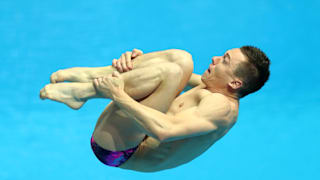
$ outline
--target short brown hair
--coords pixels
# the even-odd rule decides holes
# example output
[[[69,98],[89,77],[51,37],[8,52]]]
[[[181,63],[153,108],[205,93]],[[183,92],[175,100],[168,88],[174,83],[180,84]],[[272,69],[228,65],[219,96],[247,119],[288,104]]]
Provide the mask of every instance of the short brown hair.
[[[251,46],[242,46],[240,49],[242,53],[246,56],[247,60],[247,62],[241,62],[237,67],[233,73],[243,81],[243,85],[240,89],[238,93],[240,97],[241,98],[260,89],[265,83],[268,79],[270,74],[269,69],[270,62],[269,58],[265,55],[265,53],[258,48]]]

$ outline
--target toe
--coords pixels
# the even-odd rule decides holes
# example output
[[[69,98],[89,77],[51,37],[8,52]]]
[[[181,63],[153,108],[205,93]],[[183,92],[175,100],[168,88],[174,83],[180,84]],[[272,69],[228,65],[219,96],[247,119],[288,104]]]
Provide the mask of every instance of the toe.
[[[53,83],[57,83],[58,75],[57,76],[58,71],[56,72],[54,72],[50,77],[50,82]]]
[[[41,89],[40,93],[40,97],[42,100],[46,99],[46,93],[44,88],[42,89]]]
[[[56,83],[56,78],[54,74],[50,76],[50,83]]]
[[[62,74],[62,70],[60,70],[54,73],[50,76],[50,82],[53,83],[63,82],[64,80],[63,75],[60,74]]]

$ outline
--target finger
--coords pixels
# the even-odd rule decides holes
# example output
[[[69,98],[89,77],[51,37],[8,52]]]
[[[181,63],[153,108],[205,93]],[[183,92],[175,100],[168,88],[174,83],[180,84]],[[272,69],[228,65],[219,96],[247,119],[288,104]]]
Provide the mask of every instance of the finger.
[[[93,81],[95,87],[97,88],[99,85],[98,79],[96,77]]]
[[[118,62],[120,59],[119,60],[115,59],[113,61],[114,65],[112,66],[117,69],[116,70],[120,72],[121,71],[120,67],[121,69],[121,65],[119,68],[118,63]]]
[[[117,65],[117,69],[119,72],[123,72],[120,60],[119,59],[116,63]]]
[[[129,58],[130,58],[131,61],[131,55],[130,53],[130,57],[128,57],[128,55],[129,54],[125,53],[123,54],[122,54],[121,58],[121,62],[122,68],[124,72],[128,71],[128,68],[126,64],[127,58]]]
[[[126,64],[127,68],[130,68],[127,70],[132,70],[132,53],[130,52],[126,52],[125,57],[126,55]]]
[[[137,53],[134,48],[132,51],[132,58],[135,58],[137,55]]]
[[[116,61],[117,63],[117,59],[113,59],[112,64],[113,67],[116,68],[117,68]]]
[[[116,71],[115,70],[112,74],[113,77],[120,77],[120,73]]]
[[[143,53],[143,51],[139,49],[135,49],[139,55],[142,55]]]
[[[103,79],[104,78],[100,77],[97,79],[98,81],[99,86],[103,85],[102,84]]]
[[[113,75],[107,75],[109,76],[105,76],[101,78],[101,83],[104,85],[106,85],[109,80],[109,77]],[[116,70],[115,72],[117,72]]]
[[[138,54],[135,48],[134,50],[133,48],[132,53],[132,58],[134,58],[138,56]]]
[[[137,49],[133,49],[132,53],[134,54],[131,56],[134,56],[134,58],[143,54],[143,52],[141,50]]]

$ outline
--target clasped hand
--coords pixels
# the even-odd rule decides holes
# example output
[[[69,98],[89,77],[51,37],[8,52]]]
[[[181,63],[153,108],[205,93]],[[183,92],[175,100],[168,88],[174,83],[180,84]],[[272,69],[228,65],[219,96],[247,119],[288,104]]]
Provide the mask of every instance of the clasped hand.
[[[107,98],[114,100],[115,96],[119,94],[119,92],[123,91],[124,89],[124,81],[121,75],[116,71],[114,71],[112,75],[109,75],[107,76],[94,79],[93,83],[98,93]]]
[[[133,69],[133,60],[137,57],[142,55],[144,53],[141,50],[137,49],[133,49],[132,52],[127,52],[123,53],[119,59],[114,59],[112,62],[112,66],[117,69],[120,73],[127,72]]]
[[[98,93],[107,98],[114,100],[115,95],[121,91],[124,90],[124,82],[121,75],[119,73],[127,72],[133,69],[133,65],[132,61],[137,57],[142,55],[143,53],[141,50],[137,49],[133,49],[132,52],[127,52],[123,53],[119,59],[114,59],[112,63],[112,66],[118,71],[114,71],[112,75],[107,76],[94,79],[94,85]]]

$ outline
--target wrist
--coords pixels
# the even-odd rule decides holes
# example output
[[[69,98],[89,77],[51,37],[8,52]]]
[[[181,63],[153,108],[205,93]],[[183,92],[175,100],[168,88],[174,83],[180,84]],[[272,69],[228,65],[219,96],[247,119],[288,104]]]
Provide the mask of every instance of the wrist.
[[[129,97],[131,97],[123,90],[121,89],[113,93],[113,100],[116,102],[120,102],[125,99]]]

